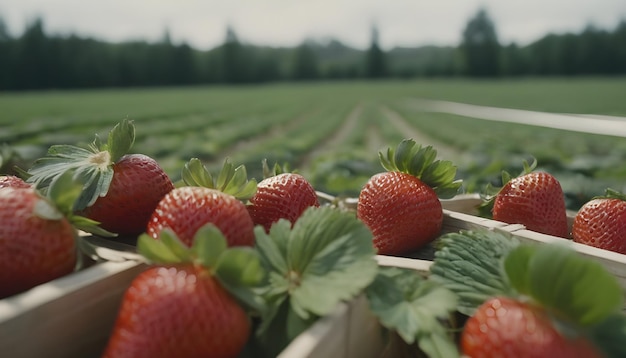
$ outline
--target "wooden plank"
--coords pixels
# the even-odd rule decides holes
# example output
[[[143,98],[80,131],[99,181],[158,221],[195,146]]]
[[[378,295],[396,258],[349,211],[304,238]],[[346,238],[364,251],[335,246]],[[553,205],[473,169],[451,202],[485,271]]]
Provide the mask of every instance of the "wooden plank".
[[[384,348],[384,329],[371,311],[364,295],[360,296],[348,303],[343,303],[330,315],[321,319],[308,330],[294,340],[278,357],[283,358],[325,358],[329,357],[346,358],[375,358],[379,357]],[[426,276],[432,262],[428,261],[397,257],[377,255],[376,259],[380,266],[397,267],[415,270]]]
[[[96,357],[100,355],[112,328],[123,293],[130,282],[145,266],[133,261],[107,262],[97,264],[84,270],[36,287],[21,294],[0,300],[0,345],[2,356],[15,358],[26,357]]]

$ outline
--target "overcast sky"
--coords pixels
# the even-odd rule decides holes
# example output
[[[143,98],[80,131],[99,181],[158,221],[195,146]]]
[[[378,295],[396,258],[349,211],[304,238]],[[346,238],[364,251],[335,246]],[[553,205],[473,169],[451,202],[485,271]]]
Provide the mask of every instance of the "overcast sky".
[[[45,31],[49,34],[76,34],[108,41],[143,40],[151,41],[162,38],[165,28],[169,29],[173,42],[185,42],[199,49],[209,49],[224,41],[226,26],[230,24],[242,42],[274,46],[295,46],[307,38],[335,38],[349,45],[360,48],[368,47],[372,23],[379,28],[381,46],[386,49],[396,46],[458,45],[464,26],[482,5],[495,23],[500,42],[506,44],[514,41],[522,46],[548,33],[581,32],[588,23],[602,29],[613,30],[622,19],[626,20],[626,0],[530,0],[520,1],[498,0],[310,0],[306,1],[284,0],[14,0],[0,0],[0,15],[14,36],[21,35],[25,25],[37,17],[43,18]]]

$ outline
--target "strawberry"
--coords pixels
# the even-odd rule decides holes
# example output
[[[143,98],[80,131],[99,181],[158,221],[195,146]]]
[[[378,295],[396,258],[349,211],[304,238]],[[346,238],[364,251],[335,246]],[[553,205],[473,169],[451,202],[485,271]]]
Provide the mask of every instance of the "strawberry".
[[[164,230],[158,240],[142,234],[138,240],[138,252],[144,255],[152,265],[135,278],[125,292],[112,332],[103,354],[103,358],[116,357],[150,358],[167,357],[236,357],[243,349],[251,333],[251,321],[245,304],[229,291],[235,286],[237,292],[242,292],[242,287],[257,285],[263,277],[258,257],[251,248],[227,249],[224,237],[214,226],[209,224],[199,231],[194,240],[195,246],[187,249],[171,230]]]
[[[572,238],[576,242],[624,254],[626,254],[626,195],[617,191],[611,189],[607,189],[605,195],[596,197],[586,203],[580,208],[575,217],[572,228]]]
[[[386,158],[379,152],[381,163],[388,171],[372,176],[360,191],[357,207],[357,217],[366,224],[374,235],[373,243],[379,254],[388,255],[404,254],[420,248],[432,241],[440,234],[443,221],[443,211],[439,198],[452,197],[457,193],[461,185],[461,181],[453,181],[457,169],[448,161],[435,161],[436,151],[430,146],[423,148],[411,140],[405,140],[400,143],[395,151],[389,147]]]
[[[77,263],[76,228],[106,235],[95,227],[95,223],[71,214],[73,201],[77,198],[81,185],[71,181],[72,173],[58,177],[51,185],[49,197],[45,197],[32,187],[7,187],[0,189],[0,261],[0,299],[26,290],[38,285],[71,273]]]
[[[617,278],[600,263],[582,255],[563,243],[537,244],[522,243],[509,233],[487,230],[465,231],[443,235],[440,239],[429,278],[456,293],[458,300],[457,310],[467,318],[461,328],[460,347],[465,357],[626,357],[626,348],[623,343],[626,338],[626,316],[622,312],[624,301],[623,289]]]
[[[530,166],[524,162],[524,172],[517,177],[513,178],[507,173],[503,171],[503,187],[498,190],[495,195],[490,196],[481,206],[480,210],[483,216],[491,216],[494,220],[512,224],[523,224],[527,229],[541,233],[565,238],[569,237],[565,199],[560,183],[554,176],[546,172],[533,172],[536,162]]]
[[[3,188],[7,187],[20,188],[27,188],[31,187],[31,185],[27,183],[22,179],[16,176],[8,175],[3,175],[1,176],[0,177],[0,189]]]
[[[589,341],[581,336],[569,339],[557,330],[546,310],[536,305],[505,297],[494,297],[482,304],[466,322],[461,338],[461,346],[463,353],[469,357],[514,357],[589,358],[602,356]]]
[[[168,228],[174,231],[183,243],[189,246],[193,244],[193,237],[198,229],[208,223],[212,223],[219,228],[226,237],[229,245],[234,246],[244,245],[249,247],[255,244],[254,225],[245,205],[240,199],[251,196],[256,188],[256,182],[247,180],[245,167],[241,166],[234,169],[227,159],[216,183],[197,158],[192,158],[185,166],[183,173],[183,181],[188,185],[176,188],[165,195],[155,208],[147,226],[147,233],[156,239],[164,228]]]
[[[107,144],[101,145],[98,138],[86,149],[70,145],[57,145],[50,147],[46,156],[37,160],[29,170],[27,182],[36,184],[37,188],[45,190],[52,180],[70,168],[74,170],[78,178],[85,183],[83,192],[75,206],[75,211],[79,214],[101,223],[101,228],[123,235],[136,235],[145,231],[149,219],[156,206],[163,196],[174,188],[173,183],[154,159],[141,154],[127,154],[134,142],[135,130],[133,123],[125,119],[116,125],[109,134]]]
[[[308,207],[319,207],[320,204],[315,190],[308,180],[303,176],[297,173],[285,172],[276,164],[272,173],[269,168],[266,161],[263,161],[264,177],[257,185],[256,193],[250,198],[247,207],[255,225],[262,225],[267,233],[273,224],[280,219],[286,219],[293,224]]]

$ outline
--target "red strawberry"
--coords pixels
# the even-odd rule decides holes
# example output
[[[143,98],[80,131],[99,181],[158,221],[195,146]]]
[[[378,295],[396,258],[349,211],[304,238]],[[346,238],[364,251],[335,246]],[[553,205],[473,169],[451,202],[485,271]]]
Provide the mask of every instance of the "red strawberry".
[[[80,214],[99,222],[103,228],[110,231],[123,234],[137,234],[145,231],[149,219],[160,200],[175,187],[173,183],[154,159],[142,154],[130,154],[122,157],[112,166],[113,172],[113,177],[106,195],[98,198],[94,203],[83,210]]]
[[[55,179],[50,186],[46,198],[33,187],[7,187],[0,189],[0,298],[24,291],[37,285],[63,276],[73,271],[77,262],[77,247],[75,241],[78,235],[77,229],[103,236],[111,236],[111,234],[97,226],[97,222],[73,214],[73,205],[81,192],[82,184],[73,180],[73,172],[68,171]]]
[[[305,177],[296,173],[283,172],[279,166],[275,166],[274,173],[271,174],[266,161],[263,161],[265,178],[257,184],[256,194],[249,199],[250,203],[247,207],[255,225],[262,225],[268,233],[273,223],[281,219],[287,219],[293,224],[308,207],[319,207],[320,204],[315,190]]]
[[[47,156],[37,160],[28,172],[31,176],[27,181],[36,184],[38,188],[45,190],[54,179],[71,168],[85,184],[83,192],[75,206],[76,212],[100,223],[102,228],[123,235],[136,235],[145,231],[149,218],[157,204],[174,186],[170,179],[153,159],[141,154],[126,155],[134,143],[135,129],[131,121],[124,120],[112,128],[106,145],[100,144],[98,138],[86,149],[69,145],[56,145],[49,148]]]
[[[451,162],[435,160],[436,151],[431,147],[422,148],[411,140],[403,140],[396,150],[388,149],[386,158],[380,153],[381,163],[387,172],[376,174],[365,184],[360,193],[357,208],[357,217],[366,224],[374,235],[373,243],[379,254],[388,255],[406,254],[429,243],[440,234],[443,220],[443,212],[439,197],[453,197],[461,185],[461,181],[454,181],[456,169]]]
[[[231,246],[245,245],[252,246],[254,242],[253,222],[244,205],[241,201],[230,195],[211,188],[186,186],[174,189],[163,198],[156,208],[148,224],[147,233],[154,238],[158,237],[161,231],[165,228],[173,230],[186,245],[191,246],[193,238],[197,230],[207,223],[213,223],[223,232]]]
[[[184,249],[181,242],[174,235],[154,240],[146,235],[139,236],[138,251],[147,256],[154,265],[137,276],[125,293],[111,336],[103,354],[105,358],[130,357],[134,358],[149,357],[236,357],[243,349],[251,333],[251,321],[245,309],[223,284],[220,275],[220,263],[229,260],[219,259],[223,254],[238,249],[226,249],[225,238],[213,226],[194,237],[194,242],[209,250],[201,250],[195,247]],[[231,279],[245,270],[232,262],[228,262],[229,286],[237,285],[240,292],[245,282],[257,284],[263,276],[258,273],[237,282]],[[253,264],[260,270],[260,262],[251,250],[243,252],[241,247],[236,254],[244,256],[240,262],[246,265]],[[180,262],[172,262],[172,257],[176,257]],[[160,256],[166,249],[165,256]]]
[[[203,185],[201,186],[185,186],[171,190],[157,205],[149,221],[147,228],[147,233],[156,239],[164,228],[169,228],[175,232],[182,242],[191,247],[194,235],[198,229],[208,223],[212,223],[222,231],[230,246],[253,246],[255,238],[253,222],[243,202],[237,198],[251,196],[256,186],[256,182],[247,180],[244,166],[233,169],[231,163],[226,162],[220,174],[220,185],[219,189],[210,174],[202,165],[198,159],[194,158],[187,163],[183,172],[183,180],[190,185]]]
[[[31,185],[27,183],[22,179],[18,177],[10,175],[3,175],[1,176],[0,177],[0,189],[3,188],[7,187],[20,188],[27,188],[31,187]]]
[[[511,224],[523,224],[527,229],[546,234],[565,238],[569,237],[565,199],[560,183],[553,175],[545,172],[532,172],[536,163],[531,166],[525,165],[524,174],[512,179],[504,172],[503,177],[504,186],[488,201],[483,206],[483,214],[491,208],[492,219]]]
[[[40,284],[68,274],[72,271],[76,263],[76,257],[75,230],[67,219],[46,199],[41,196],[32,188],[8,188],[0,189],[0,258],[0,299],[26,290]]]
[[[566,337],[558,331],[546,311],[539,307],[509,298],[501,297],[495,297],[482,304],[466,322],[461,338],[461,344],[462,352],[469,357],[475,358],[484,357],[512,357],[589,358],[602,356],[587,339],[579,336],[571,339]]]
[[[575,216],[572,228],[572,238],[576,242],[624,254],[626,254],[626,195],[611,189],[607,189],[606,194],[601,197],[597,197],[584,204],[579,210]]]

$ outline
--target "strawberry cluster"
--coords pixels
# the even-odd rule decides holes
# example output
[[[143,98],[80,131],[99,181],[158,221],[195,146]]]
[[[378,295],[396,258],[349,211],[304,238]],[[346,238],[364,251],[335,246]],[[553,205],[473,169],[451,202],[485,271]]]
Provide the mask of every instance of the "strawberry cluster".
[[[596,345],[586,332],[575,331],[575,340],[567,340],[554,321],[556,315],[575,328],[592,324],[559,310],[531,282],[537,278],[525,278],[501,265],[531,266],[534,252],[489,238],[478,253],[467,247],[450,251],[450,237],[439,240],[449,245],[437,252],[431,281],[396,271],[379,270],[374,255],[407,255],[430,244],[442,235],[443,211],[440,199],[455,197],[463,182],[456,179],[456,168],[450,161],[438,160],[436,151],[408,139],[378,155],[385,171],[371,177],[363,186],[353,211],[334,202],[322,206],[319,194],[303,175],[263,164],[264,178],[258,182],[248,178],[245,166],[234,166],[227,158],[216,177],[195,157],[182,167],[181,182],[174,183],[152,157],[130,153],[136,131],[132,121],[124,120],[112,129],[105,144],[97,138],[86,148],[69,145],[55,145],[27,171],[20,170],[22,177],[0,176],[0,298],[10,296],[75,271],[80,266],[80,231],[111,238],[136,239],[137,250],[149,265],[128,287],[103,357],[238,356],[252,340],[265,351],[258,356],[273,356],[315,320],[327,314],[338,303],[366,291],[374,312],[389,329],[398,331],[405,341],[418,343],[420,350],[432,356],[457,355],[458,349],[470,356],[523,356],[534,352],[527,347],[543,347],[556,356],[599,356]],[[563,194],[558,180],[546,172],[533,172],[536,162],[515,179],[503,173],[503,186],[486,194],[481,213],[499,221],[524,225],[531,230],[626,254],[626,198],[613,190],[587,204],[577,214],[570,236]],[[455,310],[465,315],[462,338],[452,344],[448,330],[439,323]],[[403,318],[415,314],[429,325],[417,327]],[[482,254],[498,260],[483,259],[471,261]],[[522,336],[529,345],[514,344]],[[472,281],[477,272],[490,274]],[[484,248],[501,248],[496,255]],[[476,286],[487,290],[477,293]]]

